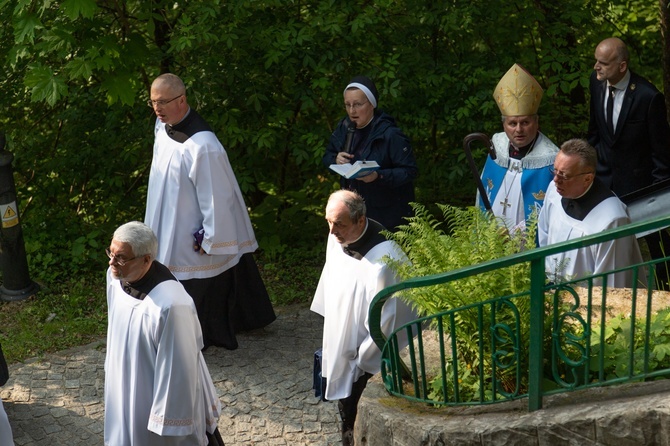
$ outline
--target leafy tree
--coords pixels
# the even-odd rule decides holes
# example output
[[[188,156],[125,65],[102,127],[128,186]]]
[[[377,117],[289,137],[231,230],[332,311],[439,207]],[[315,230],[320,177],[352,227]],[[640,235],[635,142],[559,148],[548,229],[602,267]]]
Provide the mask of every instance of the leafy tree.
[[[0,32],[0,54],[3,64],[0,129],[8,134],[9,148],[16,156],[14,167],[31,266],[47,279],[98,270],[112,229],[128,219],[143,219],[148,167],[151,161],[153,113],[145,104],[153,77],[168,70],[181,76],[187,84],[189,100],[210,123],[227,150],[251,211],[262,249],[274,256],[282,256],[291,247],[320,253],[326,229],[320,217],[327,192],[337,187],[336,180],[319,162],[331,130],[343,115],[341,92],[352,75],[367,74],[378,82],[381,108],[393,115],[412,140],[419,161],[418,200],[424,203],[445,202],[457,205],[474,202],[474,185],[466,169],[461,140],[468,132],[500,132],[499,114],[491,95],[498,80],[515,61],[527,67],[547,91],[540,111],[542,131],[557,142],[587,131],[586,86],[596,43],[607,35],[620,35],[629,43],[636,58],[633,67],[657,83],[661,75],[661,46],[658,7],[641,0],[567,0],[559,4],[545,0],[519,0],[510,4],[469,0],[385,0],[350,3],[327,0],[152,1],[128,0],[0,0],[0,17],[6,25]],[[483,151],[476,156],[483,163]]]

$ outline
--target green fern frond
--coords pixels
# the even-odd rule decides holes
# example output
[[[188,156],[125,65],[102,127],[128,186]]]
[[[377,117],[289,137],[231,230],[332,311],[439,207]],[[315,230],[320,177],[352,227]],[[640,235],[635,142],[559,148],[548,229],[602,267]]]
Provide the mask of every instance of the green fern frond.
[[[424,205],[413,203],[414,215],[394,233],[387,233],[387,237],[399,244],[409,258],[410,263],[391,262],[392,267],[401,279],[437,274],[499,258],[521,251],[527,246],[534,246],[536,226],[536,216],[530,216],[527,230],[508,232],[498,219],[476,207],[460,208],[444,204],[436,204],[443,216],[439,220]],[[405,290],[402,295],[421,315],[428,315],[503,295],[514,294],[529,288],[529,264],[521,264],[474,277],[470,277],[448,284]]]

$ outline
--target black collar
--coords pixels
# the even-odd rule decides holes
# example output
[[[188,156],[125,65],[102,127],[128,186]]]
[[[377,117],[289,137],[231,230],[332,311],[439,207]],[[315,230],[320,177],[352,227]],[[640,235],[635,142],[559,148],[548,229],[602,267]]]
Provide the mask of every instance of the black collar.
[[[533,149],[536,142],[539,136],[539,131],[538,133],[531,143],[521,148],[516,148],[510,141],[509,148],[509,157],[515,159],[522,159]]]
[[[599,204],[606,199],[616,195],[596,177],[591,187],[585,194],[578,198],[574,199],[562,198],[561,201],[562,206],[567,215],[577,220],[581,221]]]
[[[186,116],[178,123],[173,125],[165,124],[165,130],[170,138],[180,143],[183,143],[189,139],[195,134],[204,131],[212,131],[210,127],[202,117],[194,110],[190,109]]]
[[[380,233],[386,229],[379,223],[374,220],[367,218],[367,226],[364,232],[358,240],[347,245],[342,245],[342,249],[346,254],[359,260],[363,258],[372,248],[386,240],[386,238]]]
[[[121,282],[123,290],[128,294],[136,299],[143,300],[156,286],[165,281],[176,279],[167,267],[157,261],[153,261],[149,269],[145,275],[137,281],[132,283],[123,281]]]

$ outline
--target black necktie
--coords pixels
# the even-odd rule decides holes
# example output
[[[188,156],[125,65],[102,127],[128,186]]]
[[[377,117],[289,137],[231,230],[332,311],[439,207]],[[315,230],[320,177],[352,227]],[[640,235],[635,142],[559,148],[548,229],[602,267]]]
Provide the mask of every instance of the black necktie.
[[[613,120],[614,98],[615,87],[609,85],[609,96],[607,104],[607,123],[609,130],[612,135],[615,133]]]

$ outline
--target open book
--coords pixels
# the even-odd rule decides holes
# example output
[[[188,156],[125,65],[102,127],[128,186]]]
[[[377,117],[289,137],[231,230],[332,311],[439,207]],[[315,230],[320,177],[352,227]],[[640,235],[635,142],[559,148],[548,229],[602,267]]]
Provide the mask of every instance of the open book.
[[[331,164],[329,168],[347,179],[353,179],[365,176],[379,169],[380,167],[376,161],[363,161],[359,160],[352,164]]]

